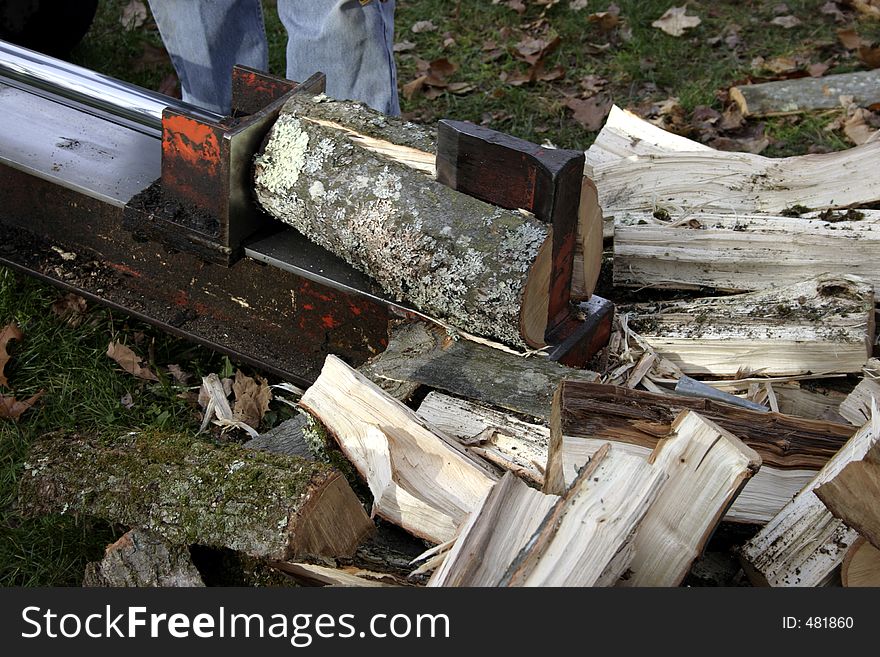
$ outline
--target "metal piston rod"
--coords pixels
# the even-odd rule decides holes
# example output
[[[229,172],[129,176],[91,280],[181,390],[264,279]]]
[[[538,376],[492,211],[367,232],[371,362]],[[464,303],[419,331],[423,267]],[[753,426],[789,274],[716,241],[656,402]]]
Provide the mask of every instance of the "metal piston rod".
[[[0,41],[0,82],[38,94],[50,99],[129,126],[158,137],[162,132],[162,115],[165,108],[170,108],[204,120],[220,122],[223,116],[196,106],[90,70],[4,41]]]

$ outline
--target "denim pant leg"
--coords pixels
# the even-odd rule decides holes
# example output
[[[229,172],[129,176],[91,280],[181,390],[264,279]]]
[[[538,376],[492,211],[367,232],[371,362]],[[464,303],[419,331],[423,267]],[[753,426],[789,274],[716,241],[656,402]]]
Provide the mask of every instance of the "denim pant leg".
[[[301,82],[317,71],[325,73],[327,78],[327,94],[333,98],[359,100],[378,110],[391,115],[400,115],[393,47],[395,2],[375,0],[362,6],[359,0],[278,0],[279,16],[288,33],[287,62],[287,78]]]
[[[234,64],[241,64],[264,70],[268,68],[268,49],[260,0],[149,0],[151,10],[181,82],[183,100],[223,114],[230,113],[231,95],[231,72]]]

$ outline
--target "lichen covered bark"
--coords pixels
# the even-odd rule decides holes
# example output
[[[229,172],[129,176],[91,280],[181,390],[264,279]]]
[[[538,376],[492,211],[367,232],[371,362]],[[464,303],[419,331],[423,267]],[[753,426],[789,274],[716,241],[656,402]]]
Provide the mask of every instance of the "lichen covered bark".
[[[410,124],[376,114],[362,106],[319,98],[292,98],[282,112],[254,166],[257,199],[267,211],[375,279],[387,294],[462,329],[520,347],[526,347],[520,333],[520,313],[525,285],[541,245],[548,239],[548,228],[536,220],[488,204],[452,190],[390,156],[365,149],[349,133],[370,130],[370,136],[420,150],[433,144],[427,133]],[[331,126],[345,122],[347,130]]]
[[[350,499],[342,499],[338,509],[322,508],[320,500],[325,491],[338,488],[340,476],[333,468],[294,457],[277,455],[230,445],[220,447],[179,434],[129,434],[113,440],[51,434],[40,439],[31,448],[20,483],[19,503],[23,511],[34,513],[74,513],[92,515],[129,526],[144,528],[177,545],[197,544],[235,550],[260,558],[286,559],[296,555],[305,537],[299,533],[315,534],[316,515],[347,520],[352,508],[363,516],[364,524],[334,527],[325,521],[326,536],[323,546],[307,540],[310,549],[332,557],[352,553],[370,522],[356,498],[345,483]]]

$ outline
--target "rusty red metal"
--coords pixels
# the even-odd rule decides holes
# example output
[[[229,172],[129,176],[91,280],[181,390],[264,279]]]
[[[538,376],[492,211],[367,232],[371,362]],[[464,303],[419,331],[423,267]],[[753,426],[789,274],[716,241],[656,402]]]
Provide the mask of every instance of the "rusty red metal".
[[[232,106],[234,114],[252,114],[259,111],[279,98],[298,87],[298,83],[271,75],[259,70],[237,64],[232,70]]]

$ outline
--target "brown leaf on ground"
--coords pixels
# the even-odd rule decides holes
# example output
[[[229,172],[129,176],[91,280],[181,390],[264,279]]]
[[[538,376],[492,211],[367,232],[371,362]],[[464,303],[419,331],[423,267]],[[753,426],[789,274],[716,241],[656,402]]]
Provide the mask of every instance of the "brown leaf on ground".
[[[807,69],[808,72],[811,77],[821,77],[829,69],[829,65],[822,62],[810,64]]]
[[[608,80],[599,75],[590,74],[584,77],[578,83],[583,90],[585,96],[591,96],[599,92],[608,84]]]
[[[428,77],[427,75],[421,75],[409,82],[403,85],[402,90],[404,97],[408,100],[410,100],[422,90]]]
[[[785,16],[777,16],[769,22],[772,24],[787,29],[791,29],[800,25],[803,22],[795,16],[791,15]]]
[[[740,129],[744,123],[744,118],[738,106],[734,104],[726,109],[723,113],[721,120],[718,124],[719,130],[726,131],[731,131]]]
[[[525,3],[521,0],[508,0],[502,4],[506,6],[521,15],[527,10]]]
[[[828,1],[823,4],[820,8],[820,12],[825,15],[831,15],[837,22],[841,22],[845,20],[845,16],[836,2]]]
[[[613,103],[611,97],[605,94],[599,94],[590,98],[586,99],[571,98],[566,101],[566,106],[574,112],[573,118],[587,130],[593,132],[597,131],[601,129]]]
[[[852,143],[856,145],[861,145],[873,139],[878,131],[872,125],[872,123],[877,123],[878,116],[866,109],[862,108],[856,108],[846,119],[843,123],[843,132]]]
[[[769,139],[765,137],[753,138],[742,138],[718,137],[709,141],[708,145],[717,150],[739,152],[746,152],[755,154],[759,154],[770,145]]]
[[[447,88],[448,92],[458,95],[463,95],[468,93],[476,89],[476,86],[470,83],[462,82],[457,82],[455,83],[450,83]]]
[[[143,365],[143,360],[132,350],[128,347],[116,341],[113,341],[109,343],[106,355],[113,360],[126,371],[138,378],[153,381],[159,381],[158,377],[148,367]]]
[[[413,42],[405,40],[405,41],[398,42],[393,44],[393,52],[397,53],[401,52],[405,52],[416,48],[416,44]]]
[[[122,10],[120,19],[120,23],[126,31],[132,31],[142,26],[148,17],[147,9],[142,0],[130,0]]]
[[[83,319],[87,309],[87,304],[84,298],[74,293],[67,293],[51,304],[50,308],[53,313],[71,327],[76,327],[80,325]]]
[[[428,70],[429,75],[439,79],[444,79],[450,76],[458,70],[458,65],[450,61],[446,57],[436,59],[430,62]]]
[[[837,29],[837,35],[840,42],[847,50],[855,50],[863,45],[863,41],[855,29],[850,28],[846,29]]]
[[[615,29],[621,21],[620,14],[620,9],[616,4],[611,4],[606,11],[593,13],[588,16],[588,22],[595,24],[601,32],[609,32]]]
[[[272,396],[271,390],[266,380],[259,377],[255,380],[238,370],[233,385],[233,390],[235,397],[233,412],[235,418],[256,429],[259,425],[268,409]]]
[[[13,397],[0,395],[0,419],[8,419],[17,421],[23,413],[30,409],[39,399],[44,393],[40,391],[28,399],[23,401],[19,401]]]
[[[169,373],[176,382],[182,385],[187,385],[191,379],[191,375],[183,370],[178,364],[169,364],[167,367]]]
[[[604,53],[611,49],[611,43],[598,44],[594,43],[584,43],[581,47],[584,54],[592,55],[596,55]]]
[[[561,38],[557,36],[549,41],[543,39],[539,39],[528,37],[522,40],[514,46],[514,54],[520,59],[532,65],[534,65],[543,60],[550,54],[557,49],[561,42]]]
[[[849,4],[853,6],[860,12],[868,16],[876,18],[880,18],[880,0],[849,0]]]
[[[171,67],[171,60],[165,48],[145,42],[142,47],[141,54],[133,60],[132,65],[133,70],[140,72],[149,71],[166,66]]]
[[[12,340],[21,340],[23,335],[20,329],[15,324],[11,323],[0,329],[0,386],[8,387],[8,381],[4,373],[4,367],[10,359],[7,349],[8,342]]]
[[[746,152],[756,154],[760,153],[770,145],[770,140],[764,133],[764,123],[746,124],[741,128],[726,135],[720,135],[705,142],[710,146],[719,150],[739,152]]]
[[[572,11],[579,11],[586,8],[589,4],[589,0],[570,0],[569,6]]]
[[[652,26],[661,30],[667,34],[676,37],[683,35],[686,30],[697,26],[702,22],[699,17],[686,15],[687,5],[680,7],[671,7],[658,19],[652,22]]]
[[[862,45],[858,50],[859,59],[868,67],[872,69],[876,68],[880,68],[880,46],[872,45]]]

